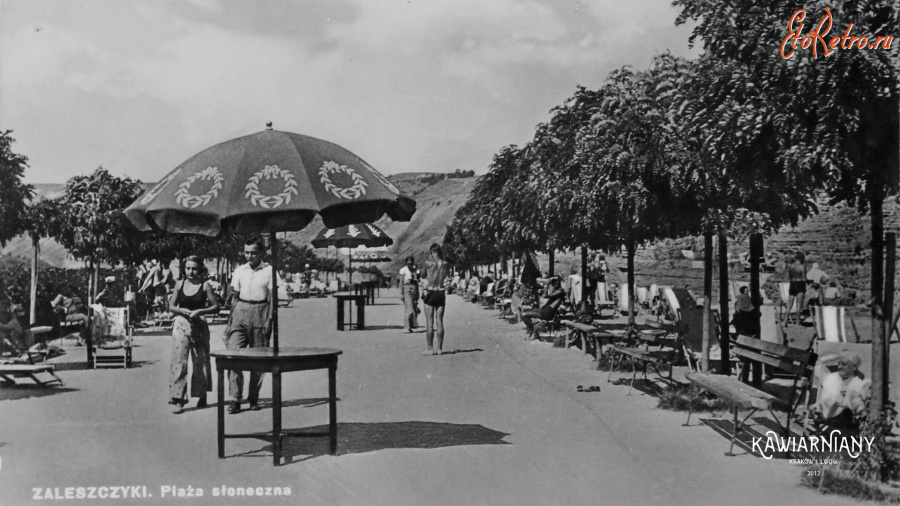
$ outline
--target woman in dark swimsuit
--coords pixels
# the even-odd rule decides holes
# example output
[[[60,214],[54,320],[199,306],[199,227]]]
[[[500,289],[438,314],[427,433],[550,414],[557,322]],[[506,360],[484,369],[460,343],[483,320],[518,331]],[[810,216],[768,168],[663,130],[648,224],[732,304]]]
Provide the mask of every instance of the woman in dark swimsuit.
[[[805,256],[803,252],[798,251],[793,262],[787,267],[787,271],[789,284],[788,316],[785,320],[785,325],[789,324],[790,315],[790,311],[795,301],[797,305],[797,324],[800,324],[801,310],[804,304],[806,292],[806,275]]]
[[[197,256],[189,256],[185,263],[186,278],[178,283],[170,297],[168,310],[175,315],[173,329],[173,343],[169,389],[170,393],[170,403],[173,407],[173,413],[181,413],[186,402],[185,397],[187,385],[188,361],[188,352],[192,355],[193,371],[191,378],[191,397],[198,398],[197,407],[207,406],[206,392],[211,390],[211,384],[209,354],[209,328],[203,316],[207,314],[218,314],[219,305],[211,285],[205,281],[205,267],[202,259]]]
[[[543,296],[547,299],[544,305],[538,310],[529,310],[522,313],[522,320],[525,324],[528,331],[527,339],[533,339],[538,337],[533,321],[534,318],[538,318],[543,321],[552,321],[565,298],[565,291],[562,289],[560,277],[555,276],[548,281]]]

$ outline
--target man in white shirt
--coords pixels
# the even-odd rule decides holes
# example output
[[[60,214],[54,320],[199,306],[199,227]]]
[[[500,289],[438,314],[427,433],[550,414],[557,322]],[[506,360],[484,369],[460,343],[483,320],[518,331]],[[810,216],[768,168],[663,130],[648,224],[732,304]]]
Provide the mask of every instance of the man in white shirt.
[[[226,348],[233,349],[251,347],[268,347],[272,328],[271,309],[272,269],[270,265],[262,261],[266,248],[261,238],[253,237],[244,244],[244,253],[247,263],[236,268],[232,278],[231,291],[231,318],[227,331]],[[243,387],[243,373],[238,371],[229,371],[229,393],[233,400],[228,413],[240,413]],[[263,380],[263,373],[251,372],[249,381],[248,394],[249,410],[259,410],[258,399]]]

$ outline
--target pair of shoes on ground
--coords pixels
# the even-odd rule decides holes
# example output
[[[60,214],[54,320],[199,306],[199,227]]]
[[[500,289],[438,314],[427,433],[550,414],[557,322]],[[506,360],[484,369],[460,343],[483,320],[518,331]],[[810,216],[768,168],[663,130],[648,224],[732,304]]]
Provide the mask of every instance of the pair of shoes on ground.
[[[577,392],[599,392],[601,391],[599,386],[593,385],[595,386],[590,386],[586,388],[582,385],[578,385],[576,389]]]

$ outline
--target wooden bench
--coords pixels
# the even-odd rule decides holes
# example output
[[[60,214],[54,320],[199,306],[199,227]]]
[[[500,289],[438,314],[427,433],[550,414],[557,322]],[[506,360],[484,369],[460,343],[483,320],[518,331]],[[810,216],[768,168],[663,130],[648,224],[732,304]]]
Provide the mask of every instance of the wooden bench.
[[[638,337],[642,343],[637,347],[630,347],[614,345],[610,347],[611,353],[619,358],[618,364],[629,358],[632,363],[632,378],[628,394],[630,396],[636,376],[636,368],[635,361],[644,363],[643,378],[647,379],[647,372],[650,365],[663,378],[660,368],[668,368],[668,374],[666,379],[671,380],[673,367],[680,357],[684,332],[684,325],[671,325],[667,326],[659,325],[658,328],[639,331]],[[607,381],[611,382],[611,376],[614,369],[613,364],[610,364]],[[667,336],[672,332],[676,333],[674,340]]]
[[[585,354],[588,353],[588,342],[592,340],[594,347],[598,361],[602,354],[602,347],[604,339],[610,340],[615,338],[615,335],[592,325],[585,324],[570,320],[564,320],[560,322],[570,330],[566,339],[565,348],[567,348],[579,339],[582,341],[582,349]]]
[[[7,385],[13,385],[17,384],[15,378],[27,378],[32,380],[40,386],[49,386],[55,384],[63,385],[62,381],[54,372],[54,366],[49,364],[40,364],[36,365],[28,364],[0,364],[0,381]]]
[[[760,340],[756,338],[740,335],[732,342],[731,353],[740,358],[742,371],[746,370],[751,361],[769,365],[787,373],[793,378],[789,399],[785,401],[773,395],[740,381],[737,376],[725,376],[699,372],[689,372],[685,377],[692,383],[710,392],[731,405],[733,414],[733,429],[730,449],[725,455],[733,456],[733,448],[737,433],[749,417],[760,410],[767,410],[779,422],[772,409],[785,406],[788,413],[784,426],[785,436],[790,435],[790,422],[799,401],[808,388],[817,358],[816,354],[808,350],[803,350]],[[738,424],[738,410],[752,410],[742,421]],[[692,411],[689,411],[685,426],[689,425]],[[799,382],[801,391],[796,391]]]

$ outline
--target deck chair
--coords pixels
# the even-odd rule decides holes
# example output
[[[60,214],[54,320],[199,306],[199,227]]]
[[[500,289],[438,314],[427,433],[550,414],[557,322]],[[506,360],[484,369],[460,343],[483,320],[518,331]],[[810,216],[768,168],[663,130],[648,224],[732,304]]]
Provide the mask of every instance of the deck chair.
[[[487,284],[484,292],[480,296],[480,301],[483,306],[493,306],[494,301],[495,297],[495,292],[496,282],[491,282]]]
[[[665,286],[660,288],[663,300],[667,302],[673,313],[676,321],[681,321],[682,317],[682,306],[672,287]]]
[[[95,369],[102,367],[118,367],[127,368],[132,365],[132,352],[133,330],[130,324],[129,307],[109,308],[96,304],[92,306],[93,313],[89,335],[88,350],[88,366]]]
[[[661,298],[660,287],[660,286],[655,283],[654,283],[650,285],[649,290],[648,297],[651,302],[657,297]]]
[[[618,300],[618,304],[620,312],[624,314],[628,314],[628,303],[630,292],[627,284],[622,284],[619,289]],[[635,304],[634,306],[636,313],[640,308],[638,300],[635,300]]]
[[[823,381],[827,375],[838,370],[839,354],[829,354],[820,357],[815,368],[815,373],[810,386],[806,393],[805,403],[805,411],[802,416],[803,420],[803,436],[819,436],[830,433],[834,429],[840,430],[842,435],[859,433],[859,420],[854,416],[839,416],[829,419],[824,419],[820,412],[817,416],[812,408],[820,402],[819,394],[822,390]],[[871,388],[871,379],[864,379],[865,388]]]
[[[816,332],[816,341],[821,340],[829,342],[837,342],[844,343],[848,342],[845,322],[845,314],[844,307],[836,306],[811,306],[810,309],[814,321]]]
[[[649,296],[649,292],[648,287],[638,286],[636,291],[637,293],[637,302],[642,306],[646,307],[649,303],[650,299]]]
[[[740,288],[745,286],[749,288],[751,282],[747,281],[730,281],[730,299],[732,302],[736,300],[736,296],[740,293]],[[767,296],[764,289],[761,286],[759,290],[760,294],[760,299],[763,304],[770,304],[773,302]]]

